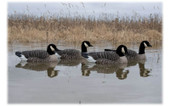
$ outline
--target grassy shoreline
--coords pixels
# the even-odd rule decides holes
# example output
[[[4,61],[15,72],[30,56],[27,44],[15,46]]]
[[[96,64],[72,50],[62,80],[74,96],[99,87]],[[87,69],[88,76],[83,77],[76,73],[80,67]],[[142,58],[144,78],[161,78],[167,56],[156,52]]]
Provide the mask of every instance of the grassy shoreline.
[[[161,18],[157,15],[152,15],[151,13],[150,17],[146,18],[147,17],[133,18],[129,19],[128,17],[124,18],[115,18],[112,20],[98,20],[87,18],[89,19],[82,18],[78,18],[58,17],[60,18],[52,17],[49,18],[41,17],[38,18],[33,16],[29,16],[21,15],[18,19],[17,15],[11,16],[8,19],[8,43],[19,42],[25,42],[29,43],[34,42],[56,42],[60,41],[76,43],[82,42],[84,40],[88,40],[92,42],[101,41],[108,41],[118,43],[140,42],[143,40],[147,40],[151,42],[162,42],[162,18]]]

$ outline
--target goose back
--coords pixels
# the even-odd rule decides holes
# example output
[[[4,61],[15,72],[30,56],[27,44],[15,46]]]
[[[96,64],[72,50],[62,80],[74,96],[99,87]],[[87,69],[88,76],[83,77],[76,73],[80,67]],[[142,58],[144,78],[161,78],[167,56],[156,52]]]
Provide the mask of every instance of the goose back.
[[[44,59],[50,56],[49,55],[47,52],[48,51],[42,50],[33,50],[31,51],[25,51],[21,52],[27,59],[30,58],[34,58],[34,57],[42,59]]]
[[[95,59],[97,64],[113,64],[118,63],[120,58],[119,59],[119,55],[113,52],[89,52],[91,53],[87,54]]]
[[[128,60],[135,59],[137,59],[138,53],[132,50],[128,49],[126,54],[125,54]]]
[[[77,59],[81,58],[81,54],[80,51],[73,49],[64,49],[66,50],[61,50],[56,52],[61,56],[61,59]]]
[[[107,59],[113,61],[115,61],[119,59],[119,55],[113,52],[90,52],[88,55],[93,57],[95,60],[100,59]]]
[[[27,62],[56,62],[60,60],[55,56],[57,55],[49,55],[49,56],[45,58],[41,58],[33,57],[28,58]]]

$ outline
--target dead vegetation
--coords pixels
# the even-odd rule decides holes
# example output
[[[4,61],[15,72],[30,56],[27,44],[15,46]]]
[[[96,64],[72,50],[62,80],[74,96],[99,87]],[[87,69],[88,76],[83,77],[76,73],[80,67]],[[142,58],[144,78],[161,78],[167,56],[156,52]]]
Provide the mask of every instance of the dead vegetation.
[[[115,43],[119,43],[124,42],[122,43],[135,42],[140,42],[143,40],[148,40],[152,42],[161,42],[162,40],[162,19],[163,18],[158,15],[154,14],[152,14],[146,18],[147,17],[141,17],[135,18],[135,16],[131,18],[126,17],[118,18],[114,18],[111,20],[106,20],[90,18],[77,17],[73,18],[65,17],[38,17],[26,15],[19,15],[13,14],[8,17],[8,41],[9,43],[18,42],[55,42],[60,41],[76,43],[81,42],[84,40],[88,40],[92,42],[101,41],[101,40],[115,42]]]

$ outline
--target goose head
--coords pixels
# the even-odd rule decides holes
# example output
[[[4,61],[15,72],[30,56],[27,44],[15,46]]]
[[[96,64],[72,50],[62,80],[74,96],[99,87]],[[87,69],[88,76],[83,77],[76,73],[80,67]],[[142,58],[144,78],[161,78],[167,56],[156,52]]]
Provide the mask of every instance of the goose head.
[[[148,41],[142,41],[139,48],[139,54],[145,54],[145,48],[149,47],[153,47],[152,46]]]
[[[117,47],[119,48],[116,49],[116,53],[121,57],[126,55],[125,54],[127,53],[127,47],[125,45],[121,45]]]
[[[141,46],[145,47],[144,48],[148,47],[152,47],[152,45],[147,41],[142,41],[141,44]]]
[[[87,48],[89,47],[93,47],[89,41],[83,41],[81,46],[82,52],[87,52]]]
[[[93,47],[89,41],[83,41],[82,44],[84,46],[87,48],[89,47]]]
[[[49,55],[54,55],[55,54],[58,58],[62,57],[56,52],[59,51],[59,48],[58,50],[55,44],[49,44],[47,47],[47,51]]]

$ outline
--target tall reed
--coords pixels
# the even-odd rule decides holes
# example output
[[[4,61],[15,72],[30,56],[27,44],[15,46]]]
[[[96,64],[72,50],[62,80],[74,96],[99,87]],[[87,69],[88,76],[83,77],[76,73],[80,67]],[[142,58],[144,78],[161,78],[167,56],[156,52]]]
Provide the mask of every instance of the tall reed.
[[[9,43],[18,42],[56,42],[62,40],[60,41],[71,42],[81,42],[84,40],[88,40],[92,42],[94,42],[102,40],[116,42],[122,42],[126,43],[131,42],[139,42],[143,40],[147,40],[155,42],[161,42],[162,40],[162,17],[156,14],[152,14],[151,13],[149,17],[140,17],[136,18],[135,16],[131,17],[127,17],[115,18],[109,17],[109,19],[96,19],[92,17],[84,18],[86,17],[58,17],[54,16],[48,17],[43,16],[39,17],[28,15],[22,15],[13,14],[8,17],[8,41]]]

